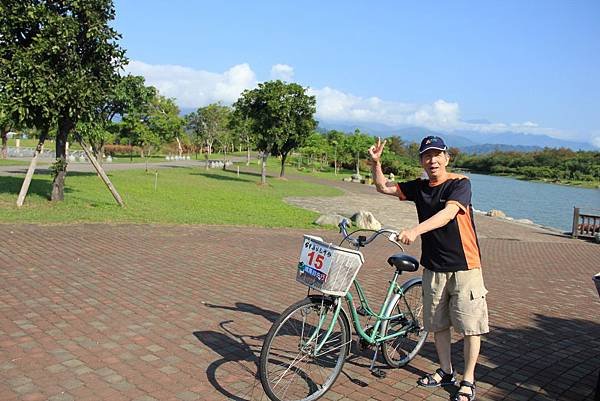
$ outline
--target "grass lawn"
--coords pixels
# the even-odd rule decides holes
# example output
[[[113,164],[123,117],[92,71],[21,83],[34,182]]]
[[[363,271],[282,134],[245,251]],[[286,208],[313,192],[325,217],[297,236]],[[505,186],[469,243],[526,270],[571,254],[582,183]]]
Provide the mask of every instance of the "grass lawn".
[[[7,159],[0,159],[0,166],[12,166],[23,165],[27,165],[30,163],[29,162],[21,160]]]
[[[334,174],[333,170],[326,172],[317,170],[313,172],[311,168],[305,166],[301,171],[294,165],[286,164],[285,169],[285,175],[296,175],[313,176],[319,178],[340,181],[345,177],[349,177],[353,174],[355,174],[355,170],[339,169],[337,175]],[[281,161],[275,157],[269,157],[267,160],[267,173],[278,176],[281,169]],[[256,159],[251,159],[251,163],[248,167],[260,174],[261,168],[259,162],[258,164]],[[368,172],[370,175],[370,171],[361,170],[361,175],[365,176]],[[240,167],[245,167],[245,163],[239,163]]]
[[[257,185],[261,176],[253,174],[241,174],[238,178],[235,172],[227,172],[217,169],[207,171],[201,168],[166,168],[158,171],[157,187],[154,191],[155,174],[137,170],[117,171],[110,174],[111,180],[119,191],[127,206],[123,209],[117,206],[114,200],[99,178],[94,173],[71,173],[67,176],[64,202],[50,203],[47,198],[51,191],[51,177],[47,175],[35,175],[23,208],[17,209],[15,203],[22,181],[22,177],[0,177],[0,212],[2,222],[32,222],[49,223],[72,222],[116,222],[191,224],[217,224],[274,227],[292,227],[303,228],[314,227],[313,222],[319,214],[286,204],[282,198],[289,196],[335,196],[343,194],[337,189],[296,180],[268,179],[268,186]]]

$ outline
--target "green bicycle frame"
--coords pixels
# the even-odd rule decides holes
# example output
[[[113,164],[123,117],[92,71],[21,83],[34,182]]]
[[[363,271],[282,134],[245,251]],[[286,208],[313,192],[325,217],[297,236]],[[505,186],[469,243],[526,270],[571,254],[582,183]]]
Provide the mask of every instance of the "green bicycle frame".
[[[370,307],[367,299],[362,288],[356,279],[353,283],[356,289],[361,306],[366,311],[367,315],[376,319],[372,329],[372,334],[370,335],[365,331],[360,323],[360,318],[354,305],[352,293],[348,292],[345,296],[346,302],[351,313],[351,317],[356,331],[361,338],[370,344],[377,344],[405,334],[409,329],[404,329],[390,335],[384,336],[379,336],[379,331],[381,324],[385,321],[404,317],[403,313],[387,316],[383,316],[395,293],[402,295],[403,289],[397,283],[399,273],[395,271],[393,279],[390,282],[385,299],[381,306],[379,313],[375,313]],[[322,339],[315,348],[315,356],[328,340],[334,328],[334,325],[340,313],[342,303],[339,296],[334,303],[335,309],[330,323],[325,334]],[[321,314],[319,321],[318,326],[306,343],[308,344],[315,340],[324,324],[326,319],[327,314]]]

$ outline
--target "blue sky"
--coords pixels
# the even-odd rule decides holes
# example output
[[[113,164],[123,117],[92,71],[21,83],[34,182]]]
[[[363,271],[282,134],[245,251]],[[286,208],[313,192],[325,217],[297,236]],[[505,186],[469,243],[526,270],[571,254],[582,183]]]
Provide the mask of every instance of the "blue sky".
[[[528,132],[593,143],[600,147],[600,1],[437,1],[413,3],[394,1],[363,2],[355,1],[226,1],[222,2],[131,0],[117,0],[115,4],[117,15],[113,25],[123,36],[121,43],[131,61],[128,72],[143,75],[165,95],[176,98],[181,107],[199,107],[215,101],[231,103],[243,89],[254,87],[258,82],[277,78],[300,83],[317,96],[318,120],[426,127],[442,131],[471,130],[484,134],[505,131]]]

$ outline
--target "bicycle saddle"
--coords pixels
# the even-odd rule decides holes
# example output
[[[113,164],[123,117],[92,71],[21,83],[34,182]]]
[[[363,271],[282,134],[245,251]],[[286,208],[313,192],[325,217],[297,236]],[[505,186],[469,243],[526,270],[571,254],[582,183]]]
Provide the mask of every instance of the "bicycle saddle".
[[[403,253],[398,253],[389,257],[387,261],[390,265],[395,267],[398,272],[404,271],[411,272],[417,271],[419,266],[419,262],[411,256],[407,255]]]

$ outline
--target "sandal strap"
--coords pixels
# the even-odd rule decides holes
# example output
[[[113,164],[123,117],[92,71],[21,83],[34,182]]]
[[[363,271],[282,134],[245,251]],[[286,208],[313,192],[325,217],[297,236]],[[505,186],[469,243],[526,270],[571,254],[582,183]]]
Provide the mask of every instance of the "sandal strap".
[[[476,387],[474,383],[464,380],[463,379],[460,383],[461,388],[462,386],[471,388],[473,391]]]
[[[436,373],[438,373],[442,378],[449,376],[453,376],[453,372],[447,373],[441,368],[437,368],[439,369],[436,369]]]
[[[433,378],[433,374],[425,374],[424,376],[419,379],[419,381],[424,383],[425,384],[436,383],[437,381]],[[427,379],[427,383],[424,382],[424,379]]]

